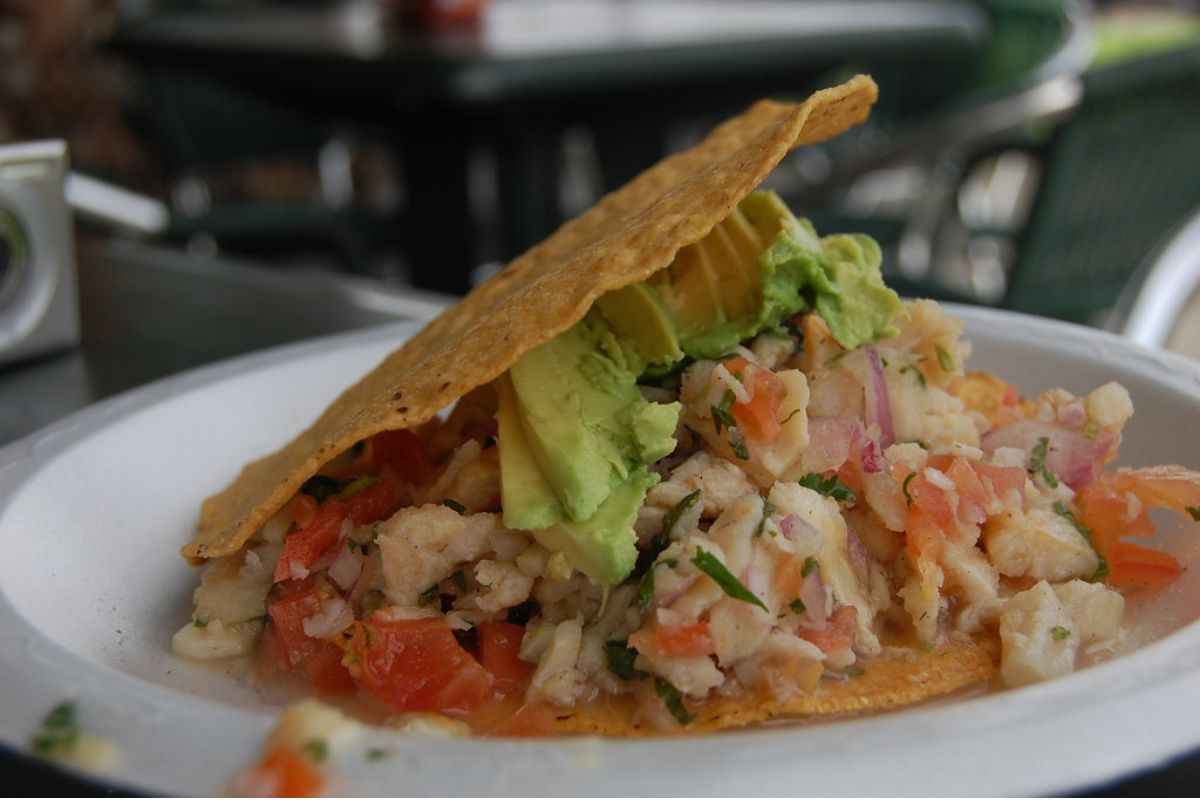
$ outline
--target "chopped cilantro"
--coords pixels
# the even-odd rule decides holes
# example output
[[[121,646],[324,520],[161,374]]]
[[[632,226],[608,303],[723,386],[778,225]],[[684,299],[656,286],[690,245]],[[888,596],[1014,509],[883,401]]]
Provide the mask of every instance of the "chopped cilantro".
[[[819,562],[817,558],[813,556],[807,556],[804,561],[801,572],[802,577],[808,577],[812,572],[818,568]]]
[[[320,739],[311,739],[304,742],[301,746],[301,752],[312,761],[318,763],[322,763],[327,760],[329,753],[327,741]]]
[[[954,361],[946,349],[940,346],[936,347],[936,353],[939,365],[944,372],[953,372],[955,367]]]
[[[916,477],[917,473],[914,471],[907,475],[902,484],[902,490],[907,502],[907,504],[911,509],[913,499],[909,489],[909,486],[912,480]]]
[[[466,515],[466,508],[464,505],[453,499],[447,498],[441,504],[449,508],[461,515]]]
[[[692,720],[692,716],[687,709],[683,701],[682,695],[676,687],[664,678],[656,676],[655,681],[656,692],[672,715],[681,725],[688,725]]]
[[[806,605],[798,598],[791,600],[788,606],[792,613],[801,614],[806,611]]]
[[[736,399],[736,397],[732,389],[727,389],[723,395],[719,404],[711,406],[711,414],[713,419],[716,434],[720,434],[723,426],[732,429],[737,427],[736,419],[733,417],[731,409]]]
[[[1057,477],[1046,467],[1045,462],[1048,454],[1049,442],[1049,437],[1041,437],[1031,451],[1029,473],[1034,476],[1040,475],[1047,486],[1052,489],[1057,488],[1059,484]]]
[[[365,756],[368,761],[380,761],[392,754],[389,751],[383,748],[373,747],[366,751]]]
[[[845,670],[845,676],[853,678],[864,676],[866,672],[865,668],[854,666],[856,667],[851,667]]]
[[[921,652],[926,653],[930,653],[934,650],[934,645],[932,642],[923,640],[918,643],[918,648]]]
[[[853,490],[838,477],[834,474],[825,479],[820,473],[810,472],[799,479],[798,483],[802,486],[852,506],[856,500],[856,496]]]
[[[771,502],[766,498],[762,498],[762,507],[763,516],[753,535],[757,537],[762,535],[769,517],[777,513],[777,510]]]
[[[1071,636],[1070,630],[1063,626],[1055,626],[1050,629],[1050,634],[1055,641],[1064,641]]]
[[[909,364],[899,369],[900,374],[911,371],[921,387],[924,388],[927,384],[926,378],[923,372],[914,365]]]
[[[439,588],[437,584],[434,584],[418,596],[418,606],[426,606],[438,599],[439,595]]]
[[[1085,424],[1084,431],[1085,437],[1089,439],[1095,439],[1100,431],[1101,427],[1097,422],[1092,421]]]
[[[1062,501],[1056,501],[1053,505],[1053,511],[1065,519],[1086,539],[1098,558],[1098,567],[1091,579],[1092,583],[1104,580],[1109,574],[1108,564],[1104,556],[1096,549],[1090,529],[1083,525],[1075,515],[1067,507]]]
[[[204,629],[208,624],[208,620],[205,618],[196,618],[193,622],[194,627]]]
[[[746,588],[728,569],[721,561],[701,547],[697,547],[697,555],[691,560],[694,565],[714,580],[727,595],[733,598],[756,605],[765,611],[769,611],[765,604],[753,593]]]
[[[825,367],[830,368],[834,366],[851,351],[849,350],[843,350],[836,354],[825,362]]]
[[[1186,506],[1185,508],[1187,512],[1192,518],[1195,522],[1196,521],[1200,522],[1200,507],[1192,506]]]
[[[629,647],[625,641],[611,640],[604,645],[607,658],[608,669],[619,678],[629,681],[640,679],[646,677],[647,673],[634,667],[634,663],[638,655],[638,651],[634,648]]]
[[[55,706],[42,720],[32,740],[32,747],[35,752],[44,756],[59,756],[69,754],[75,746],[80,735],[80,730],[77,723],[77,710],[74,702],[66,701]]]
[[[654,569],[656,565],[651,565],[644,575],[639,585],[637,596],[637,606],[642,613],[649,611],[653,601],[655,586],[655,578]]]
[[[740,460],[749,460],[749,452],[746,446],[745,439],[740,430],[731,427],[729,441],[731,449],[736,457]]]
[[[665,545],[665,541],[669,540],[675,526],[683,515],[695,505],[701,498],[702,490],[697,489],[686,496],[681,500],[664,516],[661,533]]]

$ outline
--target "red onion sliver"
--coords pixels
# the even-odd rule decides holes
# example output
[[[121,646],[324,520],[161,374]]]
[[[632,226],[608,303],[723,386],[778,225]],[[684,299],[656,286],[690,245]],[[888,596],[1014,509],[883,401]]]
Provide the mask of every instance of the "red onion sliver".
[[[865,392],[867,425],[878,424],[880,432],[880,446],[884,448],[891,446],[895,441],[894,425],[882,360],[877,351],[872,345],[867,345],[863,348],[866,355],[868,370]]]

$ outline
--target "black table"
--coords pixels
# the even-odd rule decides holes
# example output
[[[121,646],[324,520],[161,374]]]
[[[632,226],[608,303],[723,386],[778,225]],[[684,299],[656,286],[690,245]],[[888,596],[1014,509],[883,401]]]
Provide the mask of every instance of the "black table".
[[[604,190],[615,188],[672,149],[671,134],[688,121],[706,126],[767,95],[802,96],[855,70],[875,73],[888,101],[915,104],[965,87],[990,33],[988,16],[971,0],[826,0],[719,3],[702,0],[571,0],[494,0],[475,29],[425,30],[392,25],[377,3],[356,1],[320,4],[218,5],[166,10],[124,23],[112,46],[141,69],[155,90],[159,124],[179,170],[234,153],[238,141],[270,146],[248,123],[240,136],[221,129],[214,108],[181,100],[185,92],[225,92],[249,112],[269,107],[279,111],[277,136],[291,140],[300,128],[352,123],[378,132],[399,151],[407,200],[402,219],[405,246],[417,285],[458,293],[468,288],[471,268],[486,260],[507,260],[545,236],[561,221],[559,164],[563,132],[577,127],[591,138]],[[469,164],[481,152],[495,164],[492,206],[499,214],[493,251],[480,251],[488,221],[481,216]]]

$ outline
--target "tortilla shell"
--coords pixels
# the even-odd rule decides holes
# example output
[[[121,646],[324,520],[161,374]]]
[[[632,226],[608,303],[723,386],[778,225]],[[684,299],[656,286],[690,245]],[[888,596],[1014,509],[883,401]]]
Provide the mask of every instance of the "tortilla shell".
[[[642,281],[670,264],[677,250],[703,238],[797,146],[826,140],[865,120],[878,94],[874,81],[859,75],[840,86],[820,91],[798,105],[764,100],[718,127],[701,144],[658,163],[512,262],[441,315],[340,396],[309,428],[278,452],[247,465],[229,487],[203,502],[196,535],[181,551],[187,558],[202,559],[234,553],[329,460],[358,442],[381,431],[418,426],[469,391],[498,377],[526,352],[575,325],[601,294]]]
[[[914,649],[891,650],[889,654],[859,661],[854,676],[844,678],[824,677],[812,692],[798,694],[785,700],[741,695],[708,698],[703,705],[687,703],[694,718],[689,725],[663,729],[637,721],[633,703],[595,702],[570,709],[547,709],[543,719],[534,721],[537,728],[560,734],[584,734],[626,736],[706,733],[765,722],[874,712],[907,706],[984,684],[994,676],[999,662],[999,642],[994,633],[981,633],[975,642],[948,642],[924,652]]]

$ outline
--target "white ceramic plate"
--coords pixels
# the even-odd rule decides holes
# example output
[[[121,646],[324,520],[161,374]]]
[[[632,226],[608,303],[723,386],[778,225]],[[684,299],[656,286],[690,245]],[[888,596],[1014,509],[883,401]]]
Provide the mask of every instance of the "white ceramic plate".
[[[310,421],[326,403],[414,330],[403,324],[261,353],[159,382],[90,408],[0,451],[0,740],[22,751],[44,713],[64,698],[76,699],[85,728],[120,743],[124,761],[107,779],[153,794],[222,794],[230,775],[255,757],[277,711],[222,671],[185,662],[170,654],[170,636],[188,617],[196,574],[177,554],[194,527],[198,502],[230,481],[244,462],[276,448]],[[388,759],[369,762],[353,748],[339,757],[344,792],[372,794],[990,794],[1051,794],[1086,788],[1153,765],[1200,745],[1194,714],[1200,692],[1200,571],[1189,571],[1173,587],[1134,613],[1162,639],[1122,657],[1039,686],[872,717],[680,739],[641,741],[566,739],[554,742],[408,739]],[[1026,395],[1059,386],[1080,394],[1114,378],[1131,390],[1137,411],[1127,430],[1122,464],[1174,463],[1200,467],[1194,421],[1200,414],[1200,364],[1148,350],[1096,331],[1005,313],[958,308],[976,348],[970,365],[1016,380]],[[1196,533],[1173,520],[1165,525],[1169,548],[1197,564]]]

